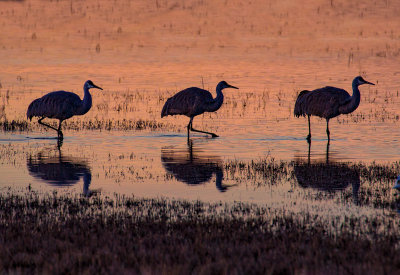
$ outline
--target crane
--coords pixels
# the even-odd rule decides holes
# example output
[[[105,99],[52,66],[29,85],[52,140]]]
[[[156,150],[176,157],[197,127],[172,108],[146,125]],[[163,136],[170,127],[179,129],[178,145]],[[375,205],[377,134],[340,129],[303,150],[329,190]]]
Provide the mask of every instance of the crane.
[[[237,87],[230,85],[224,81],[220,81],[216,87],[216,91],[217,95],[216,98],[213,98],[210,92],[206,90],[195,87],[188,88],[181,91],[176,94],[168,99],[165,103],[162,110],[161,114],[161,118],[165,116],[172,115],[184,115],[190,118],[189,124],[187,126],[187,134],[189,139],[189,131],[198,132],[208,134],[214,137],[219,137],[215,133],[207,132],[194,129],[192,125],[194,117],[201,114],[205,112],[212,112],[216,111],[220,108],[223,103],[224,96],[222,92],[223,89],[228,88],[238,89]]]
[[[92,106],[92,98],[89,89],[94,88],[104,90],[96,85],[90,80],[87,80],[83,86],[84,92],[84,97],[82,101],[76,93],[64,91],[53,91],[31,102],[27,110],[27,116],[31,121],[33,117],[39,117],[38,123],[57,131],[58,135],[58,139],[63,139],[63,134],[61,129],[61,125],[63,121],[70,118],[75,115],[83,115],[87,113]],[[59,119],[59,124],[58,129],[41,121],[45,118],[50,118]]]
[[[352,85],[353,93],[351,97],[348,92],[342,89],[328,86],[310,91],[304,90],[300,92],[296,101],[294,110],[294,114],[296,117],[307,116],[308,118],[309,133],[306,140],[311,143],[311,137],[310,116],[312,115],[327,119],[326,120],[327,124],[326,132],[328,137],[328,142],[330,141],[329,120],[341,114],[347,114],[356,110],[360,102],[360,93],[358,86],[365,84],[376,85],[365,80],[360,75],[354,78]]]

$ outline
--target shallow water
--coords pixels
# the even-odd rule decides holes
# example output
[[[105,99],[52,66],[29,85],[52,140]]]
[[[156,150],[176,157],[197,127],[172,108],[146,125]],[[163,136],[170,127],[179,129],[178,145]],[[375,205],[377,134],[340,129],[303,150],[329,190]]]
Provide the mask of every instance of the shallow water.
[[[397,13],[400,3],[373,4],[375,9],[365,8],[362,15],[340,1],[334,8],[316,1],[300,15],[294,15],[295,3],[281,6],[271,3],[268,11],[256,13],[258,2],[242,8],[243,18],[229,24],[229,14],[239,12],[234,4],[225,3],[224,25],[214,15],[217,4],[207,1],[192,1],[186,6],[179,2],[157,1],[157,8],[145,1],[135,4],[125,1],[114,7],[107,1],[91,1],[86,7],[83,3],[51,2],[47,4],[34,1],[12,2],[0,2],[4,15],[0,22],[5,37],[1,41],[0,56],[4,65],[0,69],[0,119],[25,121],[26,108],[32,100],[53,90],[66,89],[82,95],[82,85],[89,78],[105,90],[101,92],[93,90],[93,107],[85,116],[71,118],[64,126],[64,141],[59,151],[54,132],[37,125],[36,119],[29,123],[29,131],[15,132],[0,131],[0,189],[76,192],[87,195],[121,193],[147,197],[163,197],[210,201],[244,201],[297,210],[356,213],[360,215],[372,214],[383,210],[357,198],[357,193],[364,194],[364,190],[385,188],[385,202],[394,202],[397,198],[390,185],[394,184],[395,174],[377,184],[360,175],[359,184],[347,183],[336,189],[300,183],[293,165],[279,179],[269,175],[257,174],[256,170],[234,170],[231,164],[240,162],[245,166],[267,159],[287,162],[317,162],[325,165],[324,169],[334,169],[328,163],[337,163],[346,174],[346,168],[359,163],[389,165],[399,162],[400,149],[397,145],[400,139],[399,122],[399,39]],[[361,104],[355,112],[330,120],[331,143],[328,149],[324,120],[312,118],[313,141],[310,149],[306,141],[307,119],[293,117],[294,102],[299,91],[328,85],[344,88],[350,92],[352,79],[359,74],[377,86],[361,86]],[[202,87],[213,91],[221,79],[241,89],[224,89],[225,100],[223,106],[215,113],[198,116],[194,120],[194,128],[215,132],[221,137],[213,139],[200,134],[193,134],[189,144],[186,137],[187,117],[160,118],[160,112],[165,100],[179,90],[192,86]],[[338,26],[326,21],[310,22],[309,18],[320,12],[344,19]],[[123,129],[126,121],[154,122],[158,127],[131,128]],[[115,127],[107,130],[104,121],[111,121]],[[193,15],[205,19],[201,24],[192,19]],[[99,122],[99,129],[91,130],[89,126]],[[331,176],[328,181],[342,181]],[[192,29],[201,34],[194,37]]]

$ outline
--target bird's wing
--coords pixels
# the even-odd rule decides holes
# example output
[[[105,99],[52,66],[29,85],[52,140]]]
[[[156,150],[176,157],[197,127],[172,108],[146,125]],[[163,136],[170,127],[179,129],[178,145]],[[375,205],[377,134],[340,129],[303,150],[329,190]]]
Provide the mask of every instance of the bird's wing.
[[[162,113],[162,117],[168,115],[178,115],[194,116],[203,113],[205,110],[205,106],[213,101],[213,98],[210,92],[196,87],[192,87],[181,91],[176,94],[167,100],[163,108]]]
[[[31,116],[45,116],[49,118],[67,119],[75,114],[75,110],[80,106],[81,100],[79,96],[73,93],[64,91],[56,91],[47,94],[44,96],[32,102],[28,109],[28,113],[31,109]]]
[[[350,95],[346,90],[334,87],[328,86],[325,87],[317,90],[319,90],[323,92],[329,94],[330,98],[331,96],[331,101],[337,102],[337,104],[341,105],[346,104],[350,99],[351,101],[351,97]]]
[[[304,95],[304,100],[305,104],[306,114],[320,116],[320,117],[329,118],[339,115],[338,107],[342,105],[348,100],[349,100],[350,96],[345,90],[334,87],[327,86],[327,87],[320,88],[312,91]]]

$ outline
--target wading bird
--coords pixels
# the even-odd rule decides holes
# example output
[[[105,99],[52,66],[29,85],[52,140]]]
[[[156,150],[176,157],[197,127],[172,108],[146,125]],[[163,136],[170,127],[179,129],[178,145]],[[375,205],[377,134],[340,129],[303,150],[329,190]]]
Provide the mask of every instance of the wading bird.
[[[62,121],[70,118],[75,115],[84,115],[89,111],[92,105],[92,98],[89,89],[94,88],[104,90],[97,86],[90,80],[87,80],[84,85],[84,97],[82,101],[79,96],[74,93],[65,91],[57,91],[51,92],[31,102],[27,111],[27,116],[31,121],[33,116],[40,117],[38,123],[48,127],[57,131],[59,139],[63,139],[63,134],[61,128]],[[42,122],[45,117],[57,119],[59,120],[59,125],[58,129]]]
[[[306,140],[311,143],[311,137],[310,116],[313,115],[321,117],[326,119],[327,125],[326,131],[328,138],[328,142],[330,141],[329,120],[341,114],[347,114],[356,110],[360,102],[360,92],[357,86],[365,84],[376,85],[365,80],[360,76],[354,78],[352,83],[353,95],[351,96],[345,90],[338,88],[329,86],[311,91],[305,90],[299,94],[295,104],[294,113],[295,117],[304,116],[308,116],[309,133]]]
[[[196,116],[204,113],[205,112],[212,112],[216,111],[220,108],[223,103],[224,96],[222,90],[226,88],[230,88],[239,89],[231,85],[224,81],[222,81],[217,84],[216,91],[217,95],[215,99],[212,96],[210,92],[199,88],[195,87],[188,88],[179,92],[173,96],[168,99],[164,105],[161,114],[161,118],[165,116],[172,115],[184,115],[190,118],[187,128],[189,139],[189,131],[199,132],[211,135],[213,137],[219,137],[216,134],[209,132],[197,130],[192,127],[193,119]]]

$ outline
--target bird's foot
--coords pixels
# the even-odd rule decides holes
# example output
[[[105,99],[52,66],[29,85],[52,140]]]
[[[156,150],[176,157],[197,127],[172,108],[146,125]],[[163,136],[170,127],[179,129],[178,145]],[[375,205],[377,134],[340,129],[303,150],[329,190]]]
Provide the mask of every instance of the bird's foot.
[[[219,137],[219,136],[213,133],[211,133],[211,136],[212,138]]]

